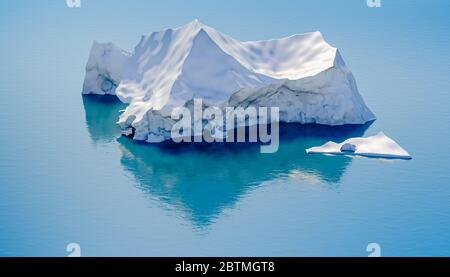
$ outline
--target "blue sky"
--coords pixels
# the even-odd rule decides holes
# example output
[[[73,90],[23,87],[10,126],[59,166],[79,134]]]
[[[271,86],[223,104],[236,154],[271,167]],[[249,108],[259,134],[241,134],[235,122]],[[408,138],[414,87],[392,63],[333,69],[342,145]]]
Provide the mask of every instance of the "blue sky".
[[[412,35],[401,31],[413,27],[418,33],[428,31],[437,34],[443,31],[448,35],[448,13],[450,6],[449,0],[382,0],[382,8],[376,9],[367,8],[366,0],[347,0],[343,1],[331,0],[299,1],[246,0],[211,1],[201,0],[186,1],[178,0],[150,1],[146,0],[81,0],[83,6],[79,9],[68,9],[64,0],[42,0],[38,1],[16,0],[1,1],[0,18],[2,34],[10,33],[13,29],[24,32],[16,35],[41,36],[42,40],[49,36],[69,36],[81,42],[94,40],[111,40],[130,49],[141,34],[169,27],[176,27],[196,18],[211,26],[240,39],[247,40],[270,38],[311,31],[320,30],[329,40],[339,42],[340,37],[359,37],[365,34],[382,39],[387,37]]]

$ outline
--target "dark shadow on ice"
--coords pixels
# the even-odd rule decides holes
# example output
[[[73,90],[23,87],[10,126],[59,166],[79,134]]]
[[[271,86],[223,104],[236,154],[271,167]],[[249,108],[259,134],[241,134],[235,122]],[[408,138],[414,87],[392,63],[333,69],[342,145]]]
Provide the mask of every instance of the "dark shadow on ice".
[[[298,176],[294,181],[307,185],[311,177],[332,189],[339,185],[340,180],[353,159],[345,156],[328,157],[320,155],[307,155],[305,149],[322,144],[330,140],[340,142],[350,137],[363,136],[370,124],[333,127],[321,125],[280,124],[280,144],[278,152],[271,154],[260,154],[260,145],[253,143],[188,143],[176,144],[170,141],[160,144],[139,143],[123,136],[117,140],[122,153],[121,163],[125,169],[133,175],[139,188],[150,196],[188,215],[193,224],[201,228],[209,225],[224,209],[232,207],[242,197],[254,189],[264,185],[269,181],[275,181]],[[119,110],[124,108],[124,104],[95,97],[84,97],[83,102],[85,106],[87,127],[93,141],[110,141],[116,143],[113,139],[119,136],[120,132],[116,126]]]

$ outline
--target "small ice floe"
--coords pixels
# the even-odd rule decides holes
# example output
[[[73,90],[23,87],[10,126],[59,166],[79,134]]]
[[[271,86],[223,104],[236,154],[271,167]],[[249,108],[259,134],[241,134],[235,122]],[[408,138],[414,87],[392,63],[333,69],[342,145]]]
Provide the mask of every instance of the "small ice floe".
[[[377,135],[365,138],[351,138],[339,144],[331,141],[319,147],[313,147],[306,150],[307,154],[323,154],[346,155],[353,155],[377,158],[404,159],[410,159],[412,158],[409,153],[393,140],[385,135],[382,131]]]

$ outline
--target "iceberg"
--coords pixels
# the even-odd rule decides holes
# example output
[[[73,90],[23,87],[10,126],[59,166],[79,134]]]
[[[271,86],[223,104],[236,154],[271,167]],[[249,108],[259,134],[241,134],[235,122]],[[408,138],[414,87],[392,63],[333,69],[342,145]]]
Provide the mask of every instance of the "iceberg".
[[[348,139],[342,143],[328,142],[322,146],[306,149],[307,154],[322,154],[345,155],[353,155],[376,158],[401,159],[412,159],[409,153],[393,140],[387,136],[382,132],[381,132],[374,136],[363,138],[352,138]]]
[[[86,71],[82,94],[107,95],[115,95],[115,91],[122,78],[122,72],[125,63],[129,57],[129,53],[119,48],[111,43],[98,43],[95,40],[91,48],[89,58],[86,67]]]
[[[130,54],[111,44],[94,43],[88,61],[83,89],[84,94],[115,94],[120,100],[128,105],[119,118],[118,123],[124,130],[133,129],[133,139],[151,142],[159,142],[170,139],[170,132],[174,122],[170,116],[173,108],[183,106],[187,107],[194,98],[201,98],[206,106],[245,108],[250,107],[279,107],[280,115],[280,122],[305,124],[310,123],[329,125],[362,124],[375,120],[375,116],[366,105],[359,92],[354,78],[337,49],[327,43],[320,32],[314,32],[296,35],[279,39],[243,42],[221,33],[195,19],[186,25],[173,29],[168,29],[142,36],[134,51]]]

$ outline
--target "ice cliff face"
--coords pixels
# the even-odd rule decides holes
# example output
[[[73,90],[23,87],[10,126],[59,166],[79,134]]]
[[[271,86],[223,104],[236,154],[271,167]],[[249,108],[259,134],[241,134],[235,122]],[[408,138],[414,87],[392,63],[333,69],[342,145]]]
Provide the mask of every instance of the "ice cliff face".
[[[128,103],[128,107],[121,115],[118,122],[123,128],[134,127],[135,131],[134,139],[155,142],[169,139],[170,129],[173,122],[170,118],[170,111],[176,106],[186,106],[188,102],[194,98],[200,98],[210,105],[241,107],[254,106],[279,107],[281,122],[317,123],[330,125],[363,124],[376,118],[367,107],[359,93],[353,76],[346,66],[337,49],[330,46],[319,32],[308,33],[275,40],[242,42],[220,33],[196,20],[177,29],[168,29],[142,37],[131,55],[110,44],[93,44],[87,67],[83,93],[108,94],[116,94],[122,102]]]
[[[239,106],[245,108],[249,106],[263,107],[266,106],[275,106],[280,107],[280,122],[314,123],[328,125],[362,124],[375,119],[374,115],[366,106],[358,91],[354,78],[352,74],[345,65],[338,51],[336,49],[333,65],[319,73],[312,76],[291,80],[287,79],[271,85],[260,88],[246,88],[239,91],[231,96],[228,102],[228,106]]]
[[[128,53],[115,46],[111,43],[98,43],[94,41],[93,45],[92,45],[89,58],[86,67],[86,72],[82,94],[92,94],[105,95],[107,94],[114,95],[116,89],[122,78],[122,72],[125,63],[129,57]]]

